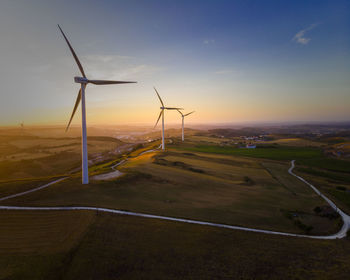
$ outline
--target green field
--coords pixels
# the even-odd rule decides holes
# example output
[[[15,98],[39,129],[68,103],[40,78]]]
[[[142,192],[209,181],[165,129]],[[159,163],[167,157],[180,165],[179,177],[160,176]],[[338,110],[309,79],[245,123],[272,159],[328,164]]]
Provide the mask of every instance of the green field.
[[[227,146],[207,145],[195,145],[181,148],[188,151],[223,154],[237,156],[271,159],[274,160],[289,160],[296,159],[298,164],[327,169],[333,171],[346,172],[350,172],[350,161],[342,160],[326,157],[320,148],[312,147],[304,147],[282,146],[271,147],[271,145],[264,147],[263,145],[254,149],[239,148]]]
[[[230,155],[251,157],[272,159],[277,160],[305,159],[315,157],[319,157],[322,155],[321,150],[316,148],[298,147],[271,147],[251,149],[230,147],[230,146],[202,145],[195,145],[197,146],[183,148],[184,150],[198,152],[213,153]]]
[[[0,182],[5,181],[19,179],[29,179],[41,177],[55,176],[70,173],[72,170],[79,169],[80,165],[81,157],[80,153],[81,149],[81,143],[80,138],[52,138],[32,136],[14,136],[0,135]],[[110,158],[109,152],[121,147],[124,143],[116,139],[109,137],[88,137],[89,142],[88,147],[89,155],[89,159],[96,162],[104,158]]]
[[[328,234],[336,232],[339,228],[339,219],[332,220],[318,216],[313,210],[316,206],[321,206],[326,203],[303,183],[288,173],[289,163],[259,160],[228,155],[221,155],[202,153],[189,153],[185,151],[169,151],[161,153],[157,152],[149,153],[131,158],[127,163],[119,168],[125,175],[120,178],[110,181],[93,181],[88,185],[81,185],[79,177],[69,179],[41,191],[8,200],[2,203],[9,205],[51,206],[62,205],[93,206],[127,210],[137,212],[237,225],[257,228],[299,233],[318,234]],[[103,171],[109,169],[109,163],[101,165]]]
[[[0,220],[0,279],[222,279],[345,279],[350,271],[350,244],[347,239],[324,241],[253,233],[172,222],[86,211],[28,211],[3,211]],[[309,187],[288,173],[291,159],[297,159],[297,172],[327,194],[345,210],[350,210],[349,188],[348,162],[326,157],[319,148],[279,146],[275,148],[241,149],[225,146],[201,144],[204,137],[189,137],[188,143],[182,144],[175,137],[166,152],[157,151],[140,155],[144,151],[159,146],[159,141],[143,145],[90,167],[90,174],[108,173],[116,162],[129,156],[129,161],[117,168],[123,173],[121,177],[107,181],[91,180],[90,185],[81,185],[79,171],[71,174],[69,179],[37,192],[3,201],[1,205],[44,206],[95,206],[160,215],[295,233],[325,235],[337,232],[342,224],[340,218],[327,218],[316,213],[313,209],[327,205]],[[50,178],[41,177],[27,168],[26,173],[37,179],[0,182],[0,197],[29,189],[48,182]],[[58,174],[63,173],[62,162],[55,167]],[[205,141],[210,142],[210,138],[206,137]]]
[[[0,182],[0,198],[11,195],[26,191],[37,187],[45,184],[52,181],[57,178],[53,177],[51,178],[44,178],[38,179],[24,180],[8,181]]]
[[[325,241],[283,237],[213,228],[209,227],[115,215],[78,212],[74,213],[20,213],[11,211],[4,222],[4,216],[0,218],[1,223],[6,225],[6,237],[0,239],[0,279],[206,279],[346,279],[350,271],[350,244],[349,240]],[[39,231],[43,232],[38,237],[34,234]],[[10,250],[8,240],[14,244]],[[24,222],[23,228],[18,226]]]
[[[281,146],[277,145],[274,147],[269,146],[253,149],[242,149],[228,146],[206,145],[201,145],[192,143],[180,148],[188,151],[230,155],[234,157],[240,156],[261,159],[266,159],[280,161],[289,161],[295,158],[296,162],[297,170],[303,177],[307,178],[333,199],[340,204],[347,213],[350,213],[350,197],[349,192],[336,190],[337,185],[338,186],[346,188],[350,191],[350,161],[327,157],[320,148],[314,147],[309,147]],[[179,149],[176,145],[173,149]]]

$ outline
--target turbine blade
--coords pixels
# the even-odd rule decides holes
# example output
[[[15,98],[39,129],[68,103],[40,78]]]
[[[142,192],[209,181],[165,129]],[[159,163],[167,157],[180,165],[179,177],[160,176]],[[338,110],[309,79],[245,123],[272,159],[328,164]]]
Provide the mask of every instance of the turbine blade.
[[[76,101],[71,117],[68,124],[66,128],[66,133],[68,130],[70,125],[75,113],[78,106],[80,102],[81,98],[81,89],[80,87],[79,91]]]
[[[178,109],[176,110],[182,115],[180,116],[184,116],[182,112]]]
[[[154,88],[154,89],[163,107],[164,107],[164,104],[160,96],[155,87]]]
[[[89,80],[90,83],[97,85],[101,85],[118,84],[134,83],[138,83],[137,82],[131,81],[119,81],[103,80]]]
[[[161,117],[164,110],[161,110],[159,116],[155,125],[154,128],[156,127]]]
[[[84,78],[86,78],[86,76],[82,66],[74,50],[68,40],[60,26],[58,24],[58,27],[60,30],[65,40],[68,45],[71,52],[80,70],[80,71]]]
[[[186,114],[183,116],[187,116],[195,112],[196,111],[192,111],[192,112]]]
[[[185,110],[182,108],[170,107],[166,107],[163,109],[172,110]]]

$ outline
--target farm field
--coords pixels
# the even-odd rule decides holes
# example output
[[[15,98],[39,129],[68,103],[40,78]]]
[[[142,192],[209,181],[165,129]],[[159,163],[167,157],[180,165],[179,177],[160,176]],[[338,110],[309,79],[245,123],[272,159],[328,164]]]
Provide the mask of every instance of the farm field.
[[[213,228],[209,227],[123,216],[82,212],[72,213],[34,213],[30,212],[22,213],[10,211],[6,216],[0,218],[1,223],[6,225],[6,237],[0,239],[0,279],[154,279],[212,279],[216,278],[265,279],[345,279],[350,272],[349,262],[350,256],[350,244],[348,240],[324,241],[283,237]],[[18,229],[18,224],[25,222],[24,226]],[[48,234],[34,234],[39,230]],[[8,244],[9,238],[13,245],[10,249]],[[61,246],[60,241],[64,241],[65,246]]]
[[[219,154],[224,154],[228,155],[268,159],[285,161],[293,159],[297,160],[298,163],[305,165],[327,169],[333,171],[346,172],[350,172],[350,165],[348,160],[335,159],[327,157],[323,154],[321,149],[314,147],[306,147],[284,146],[276,147],[264,146],[253,149],[238,148],[229,146],[207,145],[195,145],[187,145],[183,149],[189,151]]]
[[[267,141],[257,142],[258,145],[259,143],[266,144],[276,144],[288,146],[303,147],[319,147],[323,145],[325,143],[313,141],[301,138],[283,138],[281,139],[277,139],[269,141]]]
[[[17,179],[24,179],[46,177],[61,175],[69,172],[75,169],[79,169],[81,157],[80,153],[81,147],[81,142],[80,138],[46,138],[35,136],[7,135],[0,135],[0,181],[5,181]],[[110,157],[110,153],[122,147],[129,146],[119,140],[109,137],[94,137],[89,137],[88,149],[89,153],[90,164]]]
[[[188,151],[209,153],[231,155],[248,157],[263,158],[278,160],[288,160],[293,157],[297,159],[301,159],[313,157],[321,157],[321,151],[315,148],[297,147],[270,147],[253,149],[237,148],[228,146],[206,145],[197,145],[193,146],[190,146],[183,148]]]
[[[349,183],[348,175],[342,171],[347,165],[335,159],[326,158],[318,148],[288,146],[250,150],[221,146],[210,141],[210,137],[205,139],[210,145],[203,145],[203,137],[190,136],[186,144],[180,143],[178,138],[167,139],[167,151],[144,152],[159,146],[159,141],[137,146],[132,150],[90,166],[90,175],[113,172],[111,167],[128,156],[128,160],[118,167],[121,177],[105,181],[91,180],[90,185],[81,185],[80,171],[72,172],[68,179],[36,192],[2,201],[0,205],[37,206],[94,206],[256,228],[313,235],[327,235],[337,232],[342,224],[340,218],[324,216],[314,210],[327,205],[309,187],[288,173],[291,159],[297,159],[296,172],[319,187],[346,211],[349,203],[338,192],[346,193]],[[295,278],[303,279],[336,277],[341,279],[350,272],[350,244],[347,239],[323,241],[246,232],[215,228],[90,211],[20,211],[4,210],[0,218],[3,229],[0,233],[0,279],[21,279],[28,275],[27,279],[129,279],[133,278],[170,279],[188,278],[212,279],[219,275],[223,278],[262,279]],[[30,189],[49,182],[51,177],[39,177],[31,179],[0,181],[0,197]],[[335,161],[330,170],[310,165],[315,157]],[[59,166],[56,172],[63,173]]]
[[[319,187],[336,202],[340,204],[347,213],[350,213],[350,161],[348,160],[331,157],[325,155],[323,150],[319,147],[313,146],[293,146],[283,145],[272,147],[270,146],[253,149],[241,149],[233,147],[204,144],[200,144],[193,142],[185,145],[184,149],[190,152],[197,152],[208,153],[208,155],[217,154],[229,155],[247,158],[252,158],[277,161],[287,163],[292,159],[296,159],[296,172],[315,185]],[[286,139],[285,143],[289,142],[289,139]],[[279,139],[280,143],[284,139]],[[301,143],[303,140],[297,140]]]
[[[319,234],[328,234],[335,233],[341,226],[339,218],[333,219],[322,217],[315,212],[314,208],[324,206],[325,202],[303,183],[286,172],[291,162],[278,161],[220,154],[204,152],[190,152],[175,141],[166,152],[153,152],[137,156],[137,151],[131,152],[132,158],[118,168],[124,175],[120,178],[108,181],[93,181],[88,185],[80,185],[79,173],[71,178],[40,191],[4,201],[3,205],[54,206],[90,206],[103,207],[159,215],[199,220],[220,223],[296,233]],[[90,167],[98,173],[111,172],[110,165],[107,161],[99,171],[98,166]],[[141,147],[139,152],[145,151],[145,147]],[[151,148],[158,144],[150,144]],[[301,154],[305,154],[302,149]]]

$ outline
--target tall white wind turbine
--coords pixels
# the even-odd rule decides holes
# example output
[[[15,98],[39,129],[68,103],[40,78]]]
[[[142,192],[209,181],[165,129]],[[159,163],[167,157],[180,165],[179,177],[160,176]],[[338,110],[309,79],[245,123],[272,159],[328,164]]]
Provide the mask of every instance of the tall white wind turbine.
[[[182,118],[182,141],[184,141],[184,118],[189,115],[195,112],[196,111],[189,112],[191,113],[183,114],[180,110],[176,110],[181,114]]]
[[[169,107],[165,107],[165,106],[160,96],[155,87],[154,88],[154,89],[160,101],[161,105],[160,109],[161,109],[159,116],[155,125],[154,128],[156,127],[159,121],[160,117],[162,117],[162,150],[166,149],[165,148],[164,130],[164,111],[167,110],[183,110],[183,108]]]
[[[80,84],[80,88],[74,107],[73,111],[68,124],[65,131],[67,131],[69,127],[79,104],[81,101],[82,123],[82,184],[89,184],[88,167],[88,162],[87,141],[86,118],[85,95],[85,89],[88,83],[98,85],[119,84],[132,83],[136,82],[121,81],[101,80],[91,80],[86,77],[84,70],[76,54],[64,33],[59,25],[58,26],[74,58],[83,77],[74,77],[74,81]]]

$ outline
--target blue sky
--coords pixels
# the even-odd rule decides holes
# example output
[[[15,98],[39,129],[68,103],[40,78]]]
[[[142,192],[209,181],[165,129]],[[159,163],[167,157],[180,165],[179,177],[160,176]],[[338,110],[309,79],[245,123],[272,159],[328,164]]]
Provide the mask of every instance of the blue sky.
[[[152,88],[156,86],[168,105],[181,106],[188,110],[197,110],[189,122],[197,123],[230,122],[234,123],[255,122],[350,121],[350,1],[344,1],[139,1],[134,0],[116,1],[36,1],[5,0],[0,2],[0,74],[1,100],[0,125],[14,125],[23,120],[29,124],[66,124],[72,109],[79,86],[73,83],[73,76],[80,74],[55,24],[60,24],[74,47],[89,77],[96,78],[136,80],[139,84],[102,87],[89,86],[87,90],[88,122],[92,124],[151,123],[155,121],[159,105]],[[171,122],[179,121],[176,113],[169,113],[166,118]],[[79,115],[74,122],[79,125]]]

